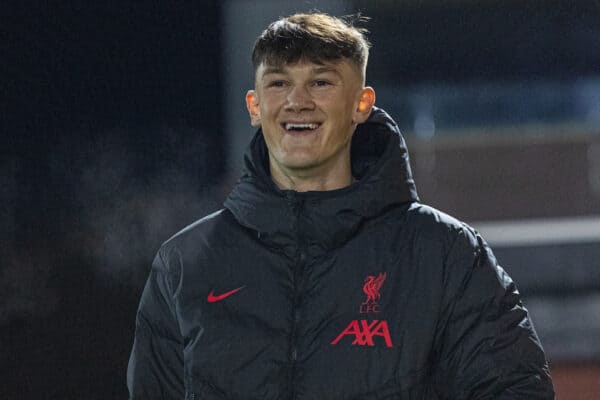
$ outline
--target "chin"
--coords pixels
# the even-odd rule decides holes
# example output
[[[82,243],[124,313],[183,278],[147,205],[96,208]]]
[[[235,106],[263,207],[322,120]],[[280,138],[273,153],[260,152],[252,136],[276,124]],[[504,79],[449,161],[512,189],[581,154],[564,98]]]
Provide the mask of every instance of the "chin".
[[[280,165],[288,169],[305,169],[313,167],[318,165],[318,161],[313,157],[305,157],[299,156],[301,157],[287,157],[280,160]]]
[[[310,149],[305,149],[297,148],[297,149],[285,151],[280,157],[277,157],[278,162],[282,165],[290,168],[295,167],[300,167],[306,164],[311,164],[316,162],[316,158],[312,151],[306,151]]]
[[[283,166],[288,169],[297,170],[301,170],[310,168],[316,166],[317,163],[316,163],[312,161],[306,161],[302,160],[304,161],[290,161],[282,163]]]

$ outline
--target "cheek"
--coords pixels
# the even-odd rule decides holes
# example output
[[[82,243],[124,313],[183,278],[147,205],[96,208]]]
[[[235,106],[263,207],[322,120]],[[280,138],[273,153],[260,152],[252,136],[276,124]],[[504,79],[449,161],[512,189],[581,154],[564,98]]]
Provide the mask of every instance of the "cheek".
[[[275,114],[280,107],[283,102],[281,96],[277,94],[269,94],[268,96],[263,94],[260,98],[259,107],[262,113],[266,115],[270,115]]]
[[[335,120],[336,126],[340,127],[349,127],[352,125],[354,116],[353,109],[353,104],[348,102],[340,101],[335,104],[330,108],[335,116]]]

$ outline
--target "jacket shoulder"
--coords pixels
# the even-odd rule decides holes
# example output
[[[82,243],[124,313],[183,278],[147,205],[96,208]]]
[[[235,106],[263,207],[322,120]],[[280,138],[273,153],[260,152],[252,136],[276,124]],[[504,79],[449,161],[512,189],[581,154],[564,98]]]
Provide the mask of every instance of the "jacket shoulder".
[[[161,248],[167,249],[181,245],[188,241],[198,237],[205,236],[224,220],[225,209],[220,209],[197,220],[188,225],[176,233],[162,244]]]
[[[464,222],[446,213],[435,208],[421,203],[415,202],[407,209],[407,224],[414,229],[418,230],[420,234],[438,240],[443,237],[454,239],[460,237],[464,237],[473,244],[477,243],[476,237],[478,236],[477,232],[470,226]]]
[[[231,230],[232,220],[230,213],[225,209],[221,209],[190,224],[173,235],[160,246],[154,261],[153,267],[168,273],[176,282],[181,272],[182,262],[184,258],[191,257],[205,252],[209,249],[214,247],[225,246]]]

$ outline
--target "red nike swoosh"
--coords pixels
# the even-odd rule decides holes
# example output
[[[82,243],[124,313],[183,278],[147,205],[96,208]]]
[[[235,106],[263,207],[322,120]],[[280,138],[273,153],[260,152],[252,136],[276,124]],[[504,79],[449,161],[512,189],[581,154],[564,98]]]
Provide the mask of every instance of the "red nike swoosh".
[[[241,287],[237,288],[222,294],[218,295],[214,295],[212,290],[210,293],[209,292],[207,299],[209,303],[212,303],[220,301],[230,296],[235,293],[244,288],[244,286]]]

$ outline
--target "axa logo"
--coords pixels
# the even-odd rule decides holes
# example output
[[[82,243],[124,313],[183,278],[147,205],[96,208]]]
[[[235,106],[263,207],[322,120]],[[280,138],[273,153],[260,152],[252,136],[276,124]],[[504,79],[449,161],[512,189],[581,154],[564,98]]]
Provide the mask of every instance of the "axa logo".
[[[386,279],[387,273],[383,272],[377,276],[371,275],[367,276],[364,281],[363,290],[367,297],[365,301],[360,305],[359,313],[363,314],[368,313],[376,313],[380,312],[380,308],[378,302],[381,297],[380,291],[382,286]]]
[[[381,338],[385,343],[386,347],[391,348],[393,345],[387,321],[383,320],[382,321],[376,320],[371,321],[363,320],[353,320],[338,336],[336,339],[331,342],[332,345],[336,345],[346,336],[353,338],[351,345],[369,346],[371,347],[375,345],[375,337]]]

